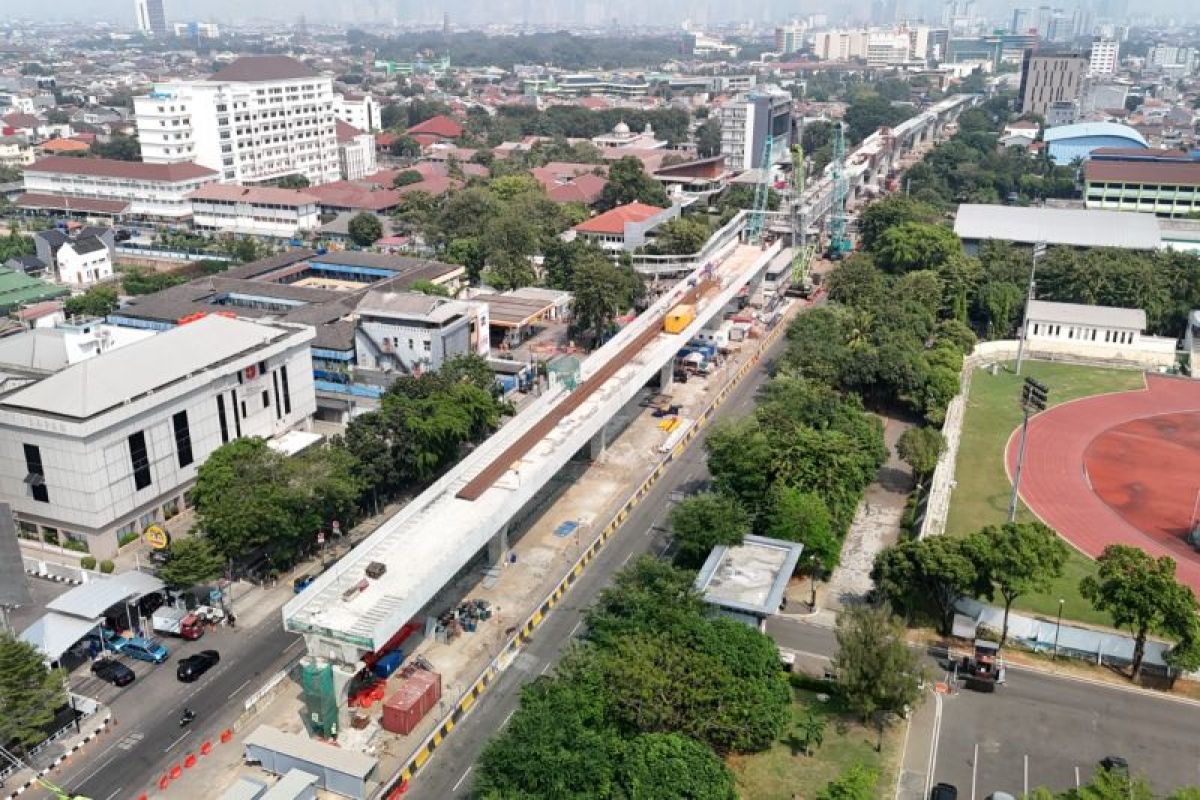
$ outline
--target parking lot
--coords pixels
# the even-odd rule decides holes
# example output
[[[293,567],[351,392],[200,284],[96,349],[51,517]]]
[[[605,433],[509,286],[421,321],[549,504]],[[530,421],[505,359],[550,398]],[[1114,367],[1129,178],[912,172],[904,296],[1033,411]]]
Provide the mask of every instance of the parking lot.
[[[1200,785],[1200,758],[1196,752],[1200,734],[1200,707],[1163,696],[1018,670],[1009,670],[1008,683],[993,694],[982,694],[965,690],[943,698],[932,783],[947,782],[957,787],[961,800],[982,800],[998,790],[1017,796],[1040,786],[1059,792],[1089,781],[1101,758],[1112,755],[1126,757],[1133,773],[1144,775],[1157,792],[1164,794],[1183,785]]]

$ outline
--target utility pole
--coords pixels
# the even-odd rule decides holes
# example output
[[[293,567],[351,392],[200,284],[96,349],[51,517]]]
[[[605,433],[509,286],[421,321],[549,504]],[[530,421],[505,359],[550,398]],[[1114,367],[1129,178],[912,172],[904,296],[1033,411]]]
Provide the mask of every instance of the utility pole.
[[[1023,358],[1025,342],[1028,334],[1029,314],[1029,306],[1035,295],[1035,286],[1036,266],[1039,259],[1045,254],[1047,246],[1045,242],[1038,242],[1034,244],[1027,294],[1019,340],[1015,373],[1020,376]]]
[[[1031,416],[1046,409],[1047,405],[1048,388],[1043,384],[1035,379],[1027,377],[1023,382],[1020,402],[1023,413],[1023,420],[1018,455],[1014,473],[1013,484],[1008,513],[1008,523],[1014,523],[1018,504],[1019,488],[1026,445],[1029,421]]]

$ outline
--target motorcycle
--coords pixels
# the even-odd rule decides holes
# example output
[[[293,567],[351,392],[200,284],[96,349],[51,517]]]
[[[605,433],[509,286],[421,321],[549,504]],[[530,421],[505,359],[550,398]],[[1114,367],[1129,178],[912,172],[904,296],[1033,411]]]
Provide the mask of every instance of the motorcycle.
[[[185,708],[179,721],[179,727],[185,727],[191,723],[195,718],[195,713],[190,710]]]

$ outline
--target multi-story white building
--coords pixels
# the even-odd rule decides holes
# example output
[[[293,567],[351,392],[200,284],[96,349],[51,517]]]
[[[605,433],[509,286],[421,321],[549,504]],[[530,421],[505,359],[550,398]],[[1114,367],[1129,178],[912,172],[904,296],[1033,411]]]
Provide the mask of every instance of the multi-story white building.
[[[24,175],[25,196],[79,199],[81,210],[91,200],[113,201],[127,206],[122,213],[129,216],[176,222],[186,220],[191,214],[189,195],[197,189],[218,179],[218,173],[211,169],[189,162],[155,164],[115,160],[52,156],[26,167]]]
[[[365,94],[334,94],[334,113],[338,119],[362,131],[373,132],[381,128],[381,108],[370,93]]]
[[[374,135],[357,128],[339,119],[337,125],[339,164],[342,180],[358,180],[376,172],[378,168]]]
[[[315,335],[312,328],[210,316],[70,364],[29,367],[22,352],[46,331],[30,331],[5,340],[2,349],[5,393],[0,394],[0,498],[11,506],[23,530],[85,541],[93,555],[105,559],[115,554],[121,535],[137,532],[181,510],[199,467],[219,445],[245,436],[272,437],[308,423],[315,410],[310,344]]]
[[[161,37],[166,36],[168,31],[163,0],[135,0],[135,13],[138,30],[144,34]]]
[[[782,158],[789,152],[792,128],[792,99],[790,94],[774,86],[765,86],[735,98],[716,110],[722,126],[722,154],[726,156],[726,164],[731,170],[740,171],[761,166],[766,139],[769,134],[772,140],[773,161]]]
[[[57,278],[59,282],[74,286],[89,286],[111,278],[113,274],[113,266],[109,250],[105,243],[96,237],[91,236],[65,242],[56,253]]]
[[[270,187],[247,187],[225,184],[208,184],[190,195],[193,227],[201,230],[288,239],[296,237],[301,231],[314,231],[320,227],[319,198],[302,191]]]
[[[774,49],[781,54],[787,54],[800,51],[803,47],[806,28],[803,24],[794,21],[788,24],[776,27],[774,32],[775,40]]]
[[[262,183],[293,175],[302,175],[315,185],[337,181],[339,174],[332,79],[287,56],[251,56],[239,58],[203,81],[183,81],[155,84],[152,94],[133,99],[143,161],[160,164],[192,161],[218,171],[223,182]]]
[[[1108,76],[1115,74],[1119,60],[1119,41],[1099,39],[1093,42],[1089,59],[1089,76]]]
[[[23,167],[33,163],[35,159],[33,149],[26,137],[17,135],[7,136],[0,135],[0,167]]]
[[[192,40],[199,39],[217,39],[220,35],[220,28],[218,24],[213,22],[190,22],[186,23],[173,23],[174,35],[179,38]]]
[[[358,367],[407,374],[438,369],[447,358],[476,351],[479,342],[489,342],[488,305],[409,292],[381,290],[370,290],[356,307],[355,349]]]

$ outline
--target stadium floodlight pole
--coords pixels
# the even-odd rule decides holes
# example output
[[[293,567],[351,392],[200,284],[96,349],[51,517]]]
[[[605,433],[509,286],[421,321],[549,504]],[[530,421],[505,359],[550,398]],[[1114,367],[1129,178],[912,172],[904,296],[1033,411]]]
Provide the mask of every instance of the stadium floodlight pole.
[[[1015,522],[1019,497],[1019,489],[1026,446],[1028,427],[1031,416],[1046,409],[1047,405],[1048,388],[1040,382],[1032,378],[1026,378],[1022,385],[1021,400],[1021,405],[1023,413],[1023,420],[1017,459],[1015,467],[1007,521],[1011,523]]]
[[[1034,244],[1026,301],[1018,343],[1018,347],[1015,370],[1015,374],[1020,375],[1022,366],[1026,338],[1028,334],[1029,316],[1029,306],[1035,295],[1035,281],[1037,260],[1045,254],[1047,244],[1043,241]]]

